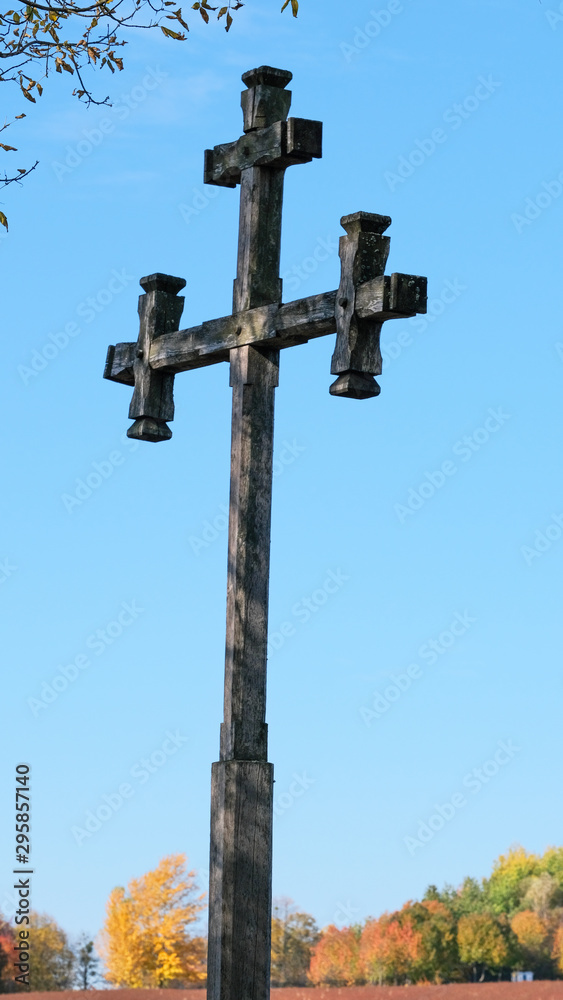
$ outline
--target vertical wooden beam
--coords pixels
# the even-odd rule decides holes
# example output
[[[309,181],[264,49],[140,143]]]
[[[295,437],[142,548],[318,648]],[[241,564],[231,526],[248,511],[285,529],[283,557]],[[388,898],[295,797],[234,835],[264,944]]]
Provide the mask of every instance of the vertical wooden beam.
[[[267,762],[266,689],[267,634],[275,387],[278,383],[279,350],[247,346],[230,350],[231,384],[233,390],[224,721],[221,728],[221,759],[212,768],[208,970],[208,1000],[268,1000],[270,992],[273,766]],[[242,169],[237,274],[234,284],[233,312],[282,301],[279,270],[284,169],[251,166]],[[274,115],[287,116],[290,99],[279,95],[291,76],[264,67],[243,77],[249,89],[242,98],[245,133],[268,124]]]

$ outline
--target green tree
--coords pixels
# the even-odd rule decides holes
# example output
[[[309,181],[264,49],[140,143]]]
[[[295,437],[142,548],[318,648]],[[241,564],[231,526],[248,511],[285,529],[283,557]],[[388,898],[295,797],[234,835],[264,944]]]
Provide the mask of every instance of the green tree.
[[[75,985],[80,989],[90,989],[101,978],[99,972],[99,959],[94,950],[94,942],[88,939],[86,935],[82,935],[75,948]]]
[[[496,914],[505,914],[510,916],[519,909],[526,889],[528,879],[541,874],[541,859],[536,855],[528,852],[518,844],[510,849],[506,855],[502,855],[494,862],[492,874],[486,882],[486,892],[490,909]]]
[[[542,871],[547,873],[554,877],[557,881],[562,891],[563,889],[563,847],[550,847],[545,852],[541,860],[541,867]]]
[[[484,887],[474,878],[466,877],[461,886],[456,889],[451,886],[446,886],[440,894],[431,886],[424,899],[438,898],[451,912],[457,920],[472,913],[481,913],[486,911],[488,903]],[[428,895],[430,890],[435,891],[438,896]]]
[[[31,991],[67,990],[73,987],[75,958],[66,934],[53,918],[46,914],[30,911],[30,939],[33,943],[33,959],[30,963],[29,987]]]
[[[423,979],[439,983],[452,981],[459,977],[459,958],[455,917],[449,908],[439,900],[431,899],[418,904],[413,917],[414,926],[420,933],[421,939],[416,974],[417,980]]]
[[[312,950],[320,937],[319,930],[313,917],[309,914],[296,911],[291,900],[284,897],[274,901],[272,924],[271,982],[273,986],[300,986],[307,985],[309,981],[307,973],[310,965]]]

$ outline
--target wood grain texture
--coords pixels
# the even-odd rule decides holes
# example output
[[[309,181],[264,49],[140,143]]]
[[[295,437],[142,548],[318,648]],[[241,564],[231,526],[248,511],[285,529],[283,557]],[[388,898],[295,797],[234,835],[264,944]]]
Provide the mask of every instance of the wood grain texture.
[[[185,280],[162,274],[154,274],[140,280],[145,293],[139,297],[140,330],[133,363],[134,391],[128,416],[135,421],[127,432],[128,437],[155,442],[169,439],[172,434],[166,423],[174,418],[173,386],[174,374],[156,371],[149,365],[150,349],[153,341],[178,327],[185,299],[177,296],[177,291],[184,287]]]
[[[337,337],[330,372],[339,376],[330,387],[330,394],[350,398],[363,399],[378,395],[381,389],[373,376],[382,372],[380,337],[383,322],[389,319],[411,316],[426,309],[426,279],[397,273],[385,277],[384,272],[391,240],[383,234],[392,221],[389,217],[370,213],[358,212],[342,218],[341,222],[347,233],[340,239],[341,279],[336,299],[335,314]]]
[[[322,123],[303,119],[290,119],[286,121],[276,121],[268,127],[249,132],[234,142],[216,145],[212,150],[205,150],[204,169],[204,182],[213,185],[233,187],[240,182],[242,172],[249,167],[258,166],[284,170],[291,165],[308,162],[322,155]]]
[[[336,309],[337,289],[280,305],[273,303],[205,322],[194,327],[162,335],[150,343],[150,364],[153,369],[175,374],[221,362],[228,362],[230,349],[252,344],[269,345],[281,349],[306,343],[310,340],[334,333],[336,329]],[[356,287],[356,317],[381,322],[389,319],[409,317],[426,311],[426,278],[399,274],[379,276]],[[137,344],[121,343],[109,348],[104,377],[133,386],[133,366]]]
[[[208,1000],[269,1000],[272,855],[272,766],[267,763],[266,684],[269,570],[275,387],[278,383],[279,351],[276,347],[249,344],[230,347],[230,383],[233,388],[224,709],[220,746],[221,761],[214,765],[212,781],[212,837],[210,863],[210,963],[208,969]],[[237,179],[232,165],[239,167],[241,187],[237,271],[233,293],[233,311],[241,320],[233,335],[271,328],[271,317],[280,309],[282,285],[279,274],[284,169],[292,160],[271,158],[267,148],[272,136],[287,155],[287,122],[278,121],[266,128],[249,132],[223,160],[230,165],[224,175],[231,181]],[[246,129],[251,129],[280,110],[285,115],[290,106],[286,96],[280,104],[279,90],[287,76],[266,76],[263,68],[245,76],[252,94],[243,100]],[[255,323],[242,319],[247,310],[263,309]]]
[[[208,962],[208,1000],[265,1000],[270,994],[272,823],[273,801],[273,767],[268,762],[231,760],[214,763],[212,770]]]

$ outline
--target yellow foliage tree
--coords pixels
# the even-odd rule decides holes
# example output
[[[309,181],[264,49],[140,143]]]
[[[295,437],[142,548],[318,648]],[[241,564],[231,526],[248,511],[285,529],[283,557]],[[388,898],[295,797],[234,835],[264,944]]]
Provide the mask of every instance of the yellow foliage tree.
[[[100,938],[98,949],[106,964],[106,979],[115,986],[142,987],[160,987],[204,981],[205,977],[205,941],[200,937],[192,937],[188,929],[204,906],[202,902],[204,895],[196,896],[195,871],[186,872],[186,857],[183,853],[166,856],[154,870],[139,878],[130,880],[126,890],[119,886],[111,892],[106,909],[106,919]]]

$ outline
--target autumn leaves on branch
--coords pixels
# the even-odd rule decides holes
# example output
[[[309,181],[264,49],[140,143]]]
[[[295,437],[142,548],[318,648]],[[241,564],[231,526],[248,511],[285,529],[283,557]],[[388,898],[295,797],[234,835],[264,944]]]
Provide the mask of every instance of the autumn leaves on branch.
[[[123,57],[117,53],[127,42],[123,36],[130,29],[159,29],[167,38],[185,42],[189,26],[177,0],[85,0],[48,0],[45,2],[20,2],[0,15],[0,83],[16,83],[25,101],[35,104],[50,73],[68,74],[78,81],[72,93],[89,104],[110,104],[109,97],[98,99],[94,95],[88,71],[94,68],[107,68],[112,74],[123,69]],[[228,32],[233,22],[233,14],[245,5],[241,0],[230,0],[222,6],[211,6],[207,0],[197,0],[190,6],[208,23],[212,15],[222,22]],[[20,181],[35,169],[37,162],[32,166],[0,171],[0,188]],[[284,0],[282,11],[289,7],[296,18],[298,11],[298,0]],[[0,150],[9,154],[17,151],[17,147],[0,141]],[[0,125],[0,132],[12,125],[15,120],[26,116],[22,113]],[[8,229],[6,216],[0,211],[0,224]]]

